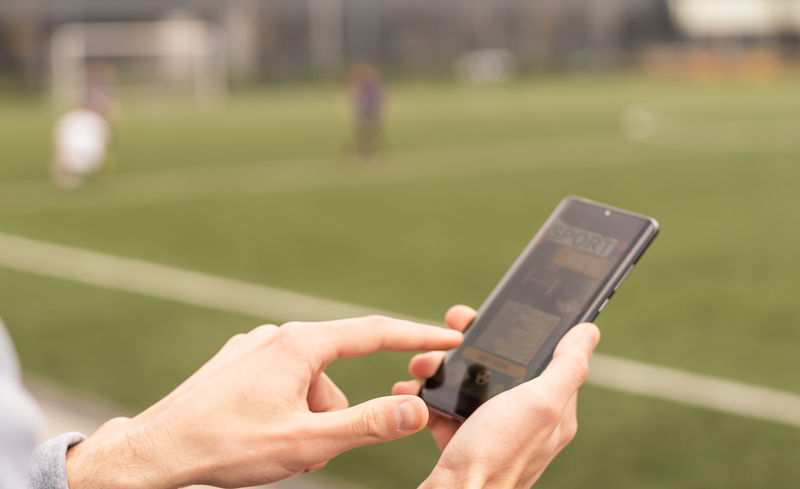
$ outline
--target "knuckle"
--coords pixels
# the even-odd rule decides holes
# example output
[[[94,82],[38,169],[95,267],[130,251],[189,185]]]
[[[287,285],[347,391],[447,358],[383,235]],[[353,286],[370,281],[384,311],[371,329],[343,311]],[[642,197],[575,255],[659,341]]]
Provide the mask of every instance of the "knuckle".
[[[294,321],[283,324],[280,328],[280,332],[288,334],[295,333],[300,331],[304,328],[305,324],[301,322],[297,321]]]
[[[278,330],[278,327],[274,325],[270,324],[265,324],[267,325],[261,325],[255,328],[250,332],[253,333],[260,334],[267,333],[273,333]]]
[[[576,362],[573,369],[572,368],[572,373],[577,384],[579,386],[583,384],[588,376],[589,370],[588,362],[584,360],[579,360],[581,361]]]
[[[259,343],[267,342],[275,335],[278,330],[277,326],[271,325],[262,325],[255,328],[249,332],[246,336],[252,341]]]
[[[328,335],[324,334],[324,329],[315,323],[297,322],[289,322],[279,327],[274,340],[278,345],[281,350],[295,358],[304,358],[310,362],[314,369],[325,364],[324,359],[326,355],[330,355],[331,350],[335,350],[335,345],[331,342],[325,340]]]
[[[283,339],[292,342],[302,342],[311,338],[310,332],[311,324],[300,322],[289,322],[278,328],[278,332]]]
[[[236,335],[240,338],[235,341],[238,343],[247,343],[249,348],[257,348],[270,344],[275,335],[277,330],[277,327],[273,325],[262,325],[253,329],[246,334]]]
[[[244,333],[239,333],[229,338],[225,345],[226,346],[238,343],[242,341],[246,336]]]
[[[303,323],[297,322],[290,322],[284,324],[275,330],[273,334],[268,337],[270,340],[265,342],[264,346],[270,346],[294,356],[301,352],[303,348],[303,342],[302,338],[304,329]]]
[[[560,405],[553,399],[549,398],[541,401],[537,409],[538,417],[542,423],[548,426],[557,426],[561,420],[562,416],[562,410]]]
[[[577,434],[578,428],[578,424],[577,419],[573,419],[568,422],[564,428],[562,436],[561,445],[563,447],[570,443],[574,439]]]
[[[394,320],[386,316],[380,315],[371,315],[366,317],[365,316],[365,320],[373,326],[378,327],[382,326],[386,326],[392,323]]]
[[[353,435],[357,438],[365,437],[370,439],[379,440],[383,432],[382,422],[372,406],[365,406],[361,411],[359,416],[356,418]]]
[[[229,352],[235,351],[246,340],[246,334],[240,333],[230,337],[224,344],[217,354],[225,354]]]

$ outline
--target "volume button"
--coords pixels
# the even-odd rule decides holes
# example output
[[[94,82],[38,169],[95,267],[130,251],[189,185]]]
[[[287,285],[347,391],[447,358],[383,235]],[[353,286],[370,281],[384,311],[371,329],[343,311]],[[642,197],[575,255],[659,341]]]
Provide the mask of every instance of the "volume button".
[[[617,284],[614,289],[615,293],[628,276],[633,269],[635,265],[634,263],[625,273]]]
[[[603,311],[603,310],[608,303],[609,301],[609,299],[606,299],[603,303],[598,310],[598,314]]]

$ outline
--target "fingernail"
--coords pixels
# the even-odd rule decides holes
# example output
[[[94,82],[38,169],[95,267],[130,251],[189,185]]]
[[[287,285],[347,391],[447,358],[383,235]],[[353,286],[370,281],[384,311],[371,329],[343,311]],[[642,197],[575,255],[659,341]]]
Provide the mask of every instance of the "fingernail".
[[[419,408],[415,401],[407,401],[402,403],[397,407],[396,416],[399,430],[404,431],[410,431],[415,430],[418,428],[421,421],[421,416]]]
[[[594,351],[598,343],[600,338],[599,331],[594,327],[589,326],[584,329],[582,336],[591,346]]]

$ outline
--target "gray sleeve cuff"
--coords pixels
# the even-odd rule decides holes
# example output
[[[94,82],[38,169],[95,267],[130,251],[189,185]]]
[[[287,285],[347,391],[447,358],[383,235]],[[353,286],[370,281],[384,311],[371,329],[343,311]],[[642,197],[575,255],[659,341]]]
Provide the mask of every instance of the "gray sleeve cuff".
[[[28,471],[28,480],[30,489],[69,489],[67,481],[65,465],[66,453],[68,449],[86,439],[85,435],[75,432],[63,434],[44,443],[37,448],[31,459]]]

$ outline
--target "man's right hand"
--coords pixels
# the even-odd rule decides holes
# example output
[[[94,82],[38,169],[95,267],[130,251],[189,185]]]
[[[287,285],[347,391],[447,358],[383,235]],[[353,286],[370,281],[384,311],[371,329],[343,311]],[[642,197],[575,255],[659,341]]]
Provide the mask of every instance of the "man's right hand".
[[[535,483],[552,460],[575,436],[577,429],[576,410],[578,389],[586,379],[589,359],[600,338],[600,333],[595,325],[586,323],[574,327],[558,344],[551,363],[539,377],[498,395],[482,405],[462,424],[431,412],[428,426],[443,453],[434,470],[421,487],[428,488],[527,488]],[[436,371],[444,356],[444,352],[432,352],[418,355],[412,359],[409,369],[412,375],[420,379],[431,377]],[[444,320],[450,328],[463,332],[475,317],[475,311],[465,306],[455,306],[448,311]],[[396,383],[392,393],[401,395],[419,392],[421,380]]]
[[[177,488],[195,483],[223,487],[242,487],[266,484],[320,468],[338,454],[356,447],[402,438],[425,428],[429,412],[421,399],[414,395],[374,399],[353,407],[323,370],[335,359],[361,356],[380,350],[402,351],[452,349],[462,342],[461,332],[377,316],[319,323],[290,323],[280,327],[262,326],[245,335],[236,335],[205,365],[167,397],[133,419],[120,418],[107,423],[93,435],[67,452],[67,479],[71,489],[109,488]]]

